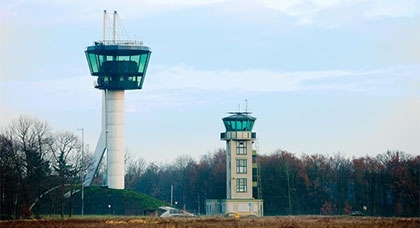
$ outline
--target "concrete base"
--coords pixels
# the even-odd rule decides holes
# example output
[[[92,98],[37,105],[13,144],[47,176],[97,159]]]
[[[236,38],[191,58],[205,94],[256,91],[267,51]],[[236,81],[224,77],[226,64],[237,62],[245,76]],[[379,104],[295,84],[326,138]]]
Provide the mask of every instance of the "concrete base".
[[[218,215],[237,216],[241,217],[246,216],[263,216],[263,200],[259,199],[210,199],[205,201],[206,207],[206,215]]]

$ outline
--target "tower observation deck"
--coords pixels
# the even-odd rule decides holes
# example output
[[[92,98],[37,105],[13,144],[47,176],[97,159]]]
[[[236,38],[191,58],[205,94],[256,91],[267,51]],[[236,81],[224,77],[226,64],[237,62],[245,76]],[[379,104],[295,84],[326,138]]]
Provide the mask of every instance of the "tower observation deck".
[[[97,81],[95,84],[95,88],[106,90],[124,90],[141,89],[143,84],[151,52],[150,48],[137,41],[103,41],[95,42],[93,46],[88,46],[85,52],[90,71],[92,76],[98,76]]]
[[[113,27],[113,40],[106,40],[105,30],[107,14],[104,10],[104,40],[94,42],[94,45],[87,47],[85,51],[86,57],[91,75],[98,78],[94,82],[94,87],[103,91],[102,96],[102,128],[92,161],[88,169],[83,185],[89,187],[97,170],[104,154],[107,153],[107,176],[105,185],[114,189],[124,189],[124,174],[124,108],[125,90],[141,89],[144,81],[151,53],[151,49],[143,44],[141,41],[135,41],[117,40],[116,25],[117,11],[114,12]]]

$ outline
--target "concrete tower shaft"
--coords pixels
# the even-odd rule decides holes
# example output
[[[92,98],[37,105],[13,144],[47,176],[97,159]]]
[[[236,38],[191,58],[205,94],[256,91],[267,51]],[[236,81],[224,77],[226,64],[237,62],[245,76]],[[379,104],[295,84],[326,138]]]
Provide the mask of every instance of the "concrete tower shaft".
[[[226,172],[226,199],[249,199],[253,198],[253,161],[252,157],[253,153],[252,146],[255,138],[251,138],[251,134],[243,134],[238,136],[239,135],[230,135],[222,140],[226,140],[226,164],[227,169]]]
[[[107,175],[107,182],[109,188],[118,189],[124,189],[124,177],[125,173],[124,166],[124,117],[124,99],[125,95],[124,90],[111,90],[107,92],[107,111],[106,115],[107,135],[107,147],[107,168],[108,166]]]

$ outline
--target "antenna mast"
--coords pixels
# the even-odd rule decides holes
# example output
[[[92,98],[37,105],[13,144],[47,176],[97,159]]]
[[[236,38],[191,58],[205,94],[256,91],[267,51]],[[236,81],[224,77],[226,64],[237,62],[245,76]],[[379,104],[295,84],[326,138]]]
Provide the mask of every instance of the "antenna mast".
[[[108,11],[104,10],[103,21],[103,42],[105,42],[106,38],[106,30],[107,16],[107,12]]]
[[[245,112],[248,113],[248,104],[247,99],[245,99],[245,103],[246,107],[245,108]]]
[[[113,18],[113,42],[115,43],[117,41],[117,37],[116,24],[117,11],[114,11]]]

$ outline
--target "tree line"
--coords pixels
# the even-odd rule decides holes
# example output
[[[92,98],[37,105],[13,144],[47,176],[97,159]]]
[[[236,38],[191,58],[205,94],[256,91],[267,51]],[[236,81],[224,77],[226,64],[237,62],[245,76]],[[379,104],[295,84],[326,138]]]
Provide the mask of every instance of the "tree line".
[[[258,169],[260,177],[259,189],[254,189],[253,196],[257,198],[261,197],[264,201],[264,215],[300,215],[305,214],[340,215],[395,216],[414,217],[420,214],[420,155],[412,156],[400,151],[388,151],[375,157],[346,158],[338,154],[331,156],[319,154],[298,156],[286,151],[278,150],[269,155],[258,155]],[[199,214],[205,214],[205,199],[226,199],[226,161],[225,150],[221,149],[215,152],[203,155],[198,162],[187,156],[178,157],[172,164],[161,164],[151,163],[147,165],[142,159],[129,163],[126,175],[126,188],[136,190],[147,194],[169,203],[171,198],[171,185],[173,189],[173,204]]]
[[[82,157],[81,150],[81,146],[79,138],[72,131],[59,131],[53,132],[47,122],[38,119],[25,116],[22,116],[13,121],[4,129],[0,133],[0,214],[2,219],[19,218],[25,218],[33,216],[39,217],[40,208],[43,202],[42,198],[46,193],[54,194],[54,202],[51,206],[51,211],[56,211],[58,206],[62,218],[65,211],[64,206],[65,200],[69,200],[74,203],[73,192],[76,185],[80,186],[81,180],[81,176],[87,168],[89,158],[87,154]],[[71,207],[69,211],[69,217],[73,212]]]
[[[259,181],[258,188],[254,189],[254,197],[264,199],[264,215],[291,215],[312,214],[339,215],[362,214],[372,216],[420,216],[420,155],[415,156],[399,151],[388,151],[373,157],[368,156],[347,158],[338,153],[332,156],[319,154],[298,156],[287,151],[279,150],[267,155],[257,155]],[[46,194],[53,194],[53,203],[48,201],[51,213],[58,211],[63,217],[66,212],[70,217],[74,212],[71,206],[75,199],[72,194],[80,188],[81,181],[91,157],[89,153],[82,154],[80,139],[73,131],[53,131],[46,122],[34,118],[22,116],[11,122],[0,134],[0,214],[2,218],[21,218],[39,215],[41,205],[45,204],[42,197]],[[205,214],[205,199],[226,199],[226,155],[224,149],[219,149],[214,152],[205,154],[197,161],[186,155],[181,156],[168,165],[154,162],[148,163],[142,158],[136,159],[126,159],[125,188],[141,192],[178,207],[186,209],[198,214]],[[105,169],[101,168],[92,183],[101,184]],[[70,208],[64,208],[64,202],[70,202]]]

